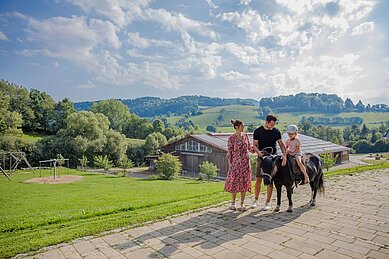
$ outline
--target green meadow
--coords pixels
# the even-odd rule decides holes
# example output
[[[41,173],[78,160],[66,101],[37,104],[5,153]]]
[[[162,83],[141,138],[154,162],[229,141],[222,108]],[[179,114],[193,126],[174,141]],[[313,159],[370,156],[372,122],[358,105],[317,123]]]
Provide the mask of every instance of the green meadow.
[[[0,179],[0,258],[13,256],[20,253],[36,250],[42,247],[67,241],[80,237],[94,234],[120,227],[143,223],[147,221],[154,220],[228,200],[229,196],[223,189],[223,182],[207,182],[195,180],[179,179],[169,181],[157,180],[146,180],[80,172],[75,170],[64,170],[60,169],[58,174],[63,175],[69,174],[83,176],[83,180],[78,182],[62,184],[48,184],[24,183],[27,179],[39,177],[39,173],[19,172],[11,175],[12,182],[1,174]],[[52,176],[52,172],[43,169],[42,176]]]
[[[217,127],[217,132],[233,132],[230,122],[231,119],[240,119],[244,121],[246,125],[251,124],[258,126],[263,124],[263,120],[258,118],[258,108],[254,106],[234,105],[230,105],[228,106],[221,106],[204,109],[202,115],[190,116],[188,119],[192,120],[194,124],[198,124],[201,128],[205,130],[207,126],[212,124],[213,120],[215,122],[220,114],[221,109],[225,109],[227,112],[221,122],[219,127]],[[290,124],[298,124],[303,116],[330,117],[361,117],[368,128],[374,128],[387,121],[389,121],[389,113],[368,112],[360,113],[354,112],[334,114],[298,112],[292,112],[290,113],[276,113],[279,120],[279,128],[283,129]],[[173,116],[168,118],[168,122],[172,124],[176,123],[182,116]],[[337,125],[329,124],[328,126],[342,128],[346,125]]]

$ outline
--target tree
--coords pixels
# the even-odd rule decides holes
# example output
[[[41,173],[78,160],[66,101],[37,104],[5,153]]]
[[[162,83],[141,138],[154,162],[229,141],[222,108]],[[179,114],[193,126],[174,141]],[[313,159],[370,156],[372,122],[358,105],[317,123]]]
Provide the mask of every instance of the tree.
[[[200,172],[201,176],[205,176],[205,177],[208,181],[216,177],[218,168],[216,168],[218,167],[211,162],[205,161],[203,163],[199,165],[200,169]]]
[[[326,168],[327,171],[329,171],[329,168],[333,166],[336,162],[337,157],[332,157],[332,154],[328,152],[325,153],[321,155],[323,167]]]
[[[82,158],[78,159],[81,165],[81,170],[82,170],[86,171],[88,163],[89,163],[88,158],[84,155],[83,154]]]
[[[150,154],[156,154],[160,153],[160,148],[168,143],[165,136],[158,132],[155,132],[146,137],[145,147],[149,155]]]
[[[357,104],[356,103],[355,107],[358,112],[363,112],[365,111],[365,107],[360,99]]]
[[[372,129],[372,135],[370,141],[373,145],[378,139],[377,136],[377,130],[376,129]]]
[[[74,109],[73,104],[68,98],[64,98],[63,100],[57,103],[54,109],[53,114],[52,120],[50,121],[48,129],[51,133],[55,133],[59,131],[61,129],[65,127],[66,118],[71,114],[76,112],[75,107]]]
[[[208,125],[206,128],[206,131],[212,132],[216,132],[216,127],[212,125]]]
[[[153,121],[153,131],[156,132],[163,133],[165,130],[165,126],[163,122],[160,118],[158,118]]]
[[[120,101],[112,99],[108,100],[104,100],[94,103],[91,108],[91,111],[95,113],[101,113],[103,114],[109,119],[110,123],[110,128],[121,133],[124,133],[124,129],[127,124],[129,123],[130,117],[130,113],[127,106],[125,105]]]
[[[2,93],[1,91],[0,93],[0,134],[13,134],[22,133],[21,128],[23,122],[22,121],[22,117],[20,113],[18,112],[13,112],[9,111],[9,104],[10,98]]]
[[[369,132],[369,130],[365,124],[363,124],[360,134],[362,139],[366,139]]]
[[[389,148],[389,139],[379,139],[381,140],[377,140],[374,144],[373,148],[374,152],[388,152]]]
[[[359,140],[354,144],[352,148],[357,152],[355,153],[368,153],[373,151],[372,147],[373,147],[368,141],[364,140]]]
[[[106,171],[108,171],[113,165],[112,161],[109,160],[107,156],[108,155],[101,156],[103,155],[99,155],[94,157],[94,164],[97,168],[101,168],[105,170]]]
[[[126,172],[126,170],[132,168],[134,166],[131,160],[126,156],[121,156],[123,157],[119,160],[119,164],[120,166],[123,170],[123,175],[121,176],[125,176]]]
[[[27,131],[50,131],[50,122],[52,121],[54,108],[55,106],[55,101],[45,92],[41,92],[35,89],[31,89],[29,96],[30,100],[29,106],[33,111],[33,116],[30,120],[27,126]]]
[[[140,139],[144,139],[150,134],[153,132],[153,126],[147,119],[138,117],[137,115],[133,114],[131,114],[130,118],[127,124],[124,128],[124,132],[123,133],[129,138]]]
[[[156,162],[156,170],[159,175],[161,179],[168,180],[172,179],[178,176],[182,168],[182,165],[178,157],[174,156],[170,154],[163,154]]]
[[[350,98],[346,98],[344,105],[345,106],[345,110],[348,111],[353,111],[355,106],[351,99]]]

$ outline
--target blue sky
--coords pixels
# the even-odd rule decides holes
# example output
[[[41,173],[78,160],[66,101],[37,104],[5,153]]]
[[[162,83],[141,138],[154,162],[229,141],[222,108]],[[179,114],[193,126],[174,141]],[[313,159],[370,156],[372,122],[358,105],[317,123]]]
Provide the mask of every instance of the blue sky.
[[[1,0],[0,5],[0,78],[31,88],[47,92],[57,100],[67,97],[74,101],[120,98],[124,99],[145,96],[155,96],[166,98],[192,94],[230,98],[255,98],[309,92],[335,93],[343,98],[349,97],[355,102],[361,99],[365,104],[389,103],[389,1],[363,0],[244,0],[236,1],[214,0],[154,0],[68,0],[64,1],[36,0]]]

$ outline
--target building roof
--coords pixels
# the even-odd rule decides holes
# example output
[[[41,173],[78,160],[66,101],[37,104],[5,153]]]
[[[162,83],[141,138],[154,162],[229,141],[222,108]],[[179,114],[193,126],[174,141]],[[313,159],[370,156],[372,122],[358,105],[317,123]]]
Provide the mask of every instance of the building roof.
[[[352,149],[339,145],[335,144],[331,142],[325,141],[312,137],[307,136],[299,133],[299,137],[300,139],[303,152],[308,153],[314,153],[321,154],[327,152],[337,152],[346,151]],[[217,147],[227,152],[227,147],[228,137],[233,133],[209,133],[207,134],[201,134],[189,135],[193,138],[208,144],[212,147]],[[284,143],[288,139],[288,135],[285,132],[282,136]],[[248,133],[251,144],[253,143],[253,138],[252,133]],[[279,153],[280,151],[279,146],[277,149]],[[169,145],[174,144],[173,142]]]

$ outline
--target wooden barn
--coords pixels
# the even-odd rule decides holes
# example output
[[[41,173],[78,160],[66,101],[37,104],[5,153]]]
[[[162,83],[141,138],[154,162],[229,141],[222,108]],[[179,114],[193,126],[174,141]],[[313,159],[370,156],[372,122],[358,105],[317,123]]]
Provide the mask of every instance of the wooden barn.
[[[162,149],[163,152],[176,154],[181,160],[183,167],[183,175],[196,177],[199,172],[199,165],[204,161],[208,161],[213,163],[219,168],[218,177],[226,177],[228,168],[226,154],[227,156],[227,141],[231,133],[209,133],[207,134],[203,134],[189,135],[172,143],[165,145]],[[337,164],[349,161],[350,148],[342,146],[315,138],[299,134],[302,146],[304,152],[313,152],[319,154],[327,152],[331,153],[333,157],[337,157]],[[284,142],[288,138],[287,133],[282,135]],[[252,142],[252,134],[249,132],[250,141]],[[278,150],[280,152],[279,147]]]

